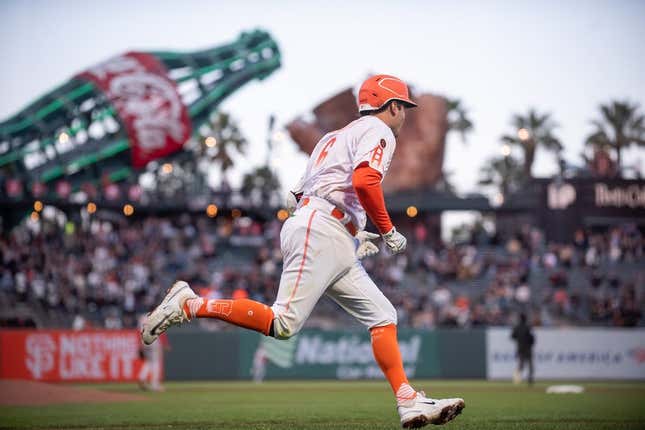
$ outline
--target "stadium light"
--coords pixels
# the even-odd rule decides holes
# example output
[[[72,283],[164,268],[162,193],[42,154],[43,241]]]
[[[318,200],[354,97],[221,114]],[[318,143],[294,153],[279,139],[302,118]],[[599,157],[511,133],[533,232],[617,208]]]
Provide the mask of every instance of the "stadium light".
[[[525,141],[529,139],[530,138],[530,134],[528,130],[525,128],[520,128],[518,131],[518,136],[520,140]]]
[[[131,216],[134,212],[134,207],[130,204],[125,204],[123,208],[123,212],[125,216]]]
[[[164,174],[168,174],[172,173],[173,169],[173,165],[170,163],[164,163],[162,166],[162,173]]]
[[[58,137],[58,139],[60,143],[67,143],[69,140],[69,135],[65,132],[61,132]]]
[[[209,204],[206,209],[206,213],[208,217],[213,218],[217,215],[218,211],[218,207],[214,204]]]
[[[289,215],[288,211],[284,209],[280,209],[277,213],[277,219],[282,222],[284,222],[289,216]]]
[[[43,203],[40,201],[38,200],[34,202],[34,211],[37,212],[41,212],[43,209]]]
[[[406,209],[406,213],[408,217],[412,218],[416,217],[418,213],[418,209],[414,206],[410,206]]]
[[[217,145],[217,140],[212,136],[208,136],[205,140],[204,142],[207,147],[211,148]]]

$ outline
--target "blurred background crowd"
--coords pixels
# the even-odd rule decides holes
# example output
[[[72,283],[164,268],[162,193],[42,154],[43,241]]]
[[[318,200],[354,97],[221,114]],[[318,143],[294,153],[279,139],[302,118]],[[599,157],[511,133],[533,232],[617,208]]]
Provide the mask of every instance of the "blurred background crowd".
[[[185,214],[176,216],[143,216],[135,219],[106,221],[95,220],[79,225],[53,222],[25,223],[0,236],[0,305],[1,325],[76,328],[103,327],[116,329],[135,327],[139,315],[153,309],[176,278],[188,281],[198,294],[212,298],[247,297],[270,304],[276,296],[282,264],[279,243],[281,220],[244,216],[208,218],[202,214]],[[480,222],[469,226],[463,240],[446,243],[429,234],[429,223],[421,217],[402,225],[409,242],[406,253],[391,257],[383,247],[378,255],[363,261],[365,268],[397,309],[400,326],[420,328],[512,325],[520,312],[527,313],[533,324],[544,326],[591,325],[600,326],[642,326],[645,301],[645,242],[642,232],[633,224],[577,231],[571,243],[553,243],[545,241],[543,232],[529,225],[521,225],[508,237],[491,234]],[[333,328],[355,323],[330,300],[324,297],[308,322],[309,327]],[[214,330],[227,329],[226,325],[213,320],[202,320],[199,324]]]

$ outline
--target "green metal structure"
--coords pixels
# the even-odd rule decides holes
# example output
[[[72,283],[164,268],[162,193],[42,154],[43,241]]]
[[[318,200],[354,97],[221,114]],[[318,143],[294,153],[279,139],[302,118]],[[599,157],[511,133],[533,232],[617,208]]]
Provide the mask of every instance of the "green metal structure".
[[[137,176],[131,161],[131,141],[123,121],[109,98],[94,83],[77,76],[37,99],[22,110],[0,124],[0,201],[28,200],[33,199],[35,183],[48,196],[52,196],[58,181],[65,179],[75,191],[84,183],[98,183],[102,178],[114,182]],[[191,135],[195,138],[200,127],[223,100],[245,84],[255,79],[264,79],[280,67],[281,55],[276,43],[267,32],[260,30],[242,33],[234,42],[210,49],[194,52],[155,51],[146,53],[155,57],[167,69],[167,77],[173,81],[190,118],[192,126]],[[9,193],[9,182],[19,185],[21,192]]]

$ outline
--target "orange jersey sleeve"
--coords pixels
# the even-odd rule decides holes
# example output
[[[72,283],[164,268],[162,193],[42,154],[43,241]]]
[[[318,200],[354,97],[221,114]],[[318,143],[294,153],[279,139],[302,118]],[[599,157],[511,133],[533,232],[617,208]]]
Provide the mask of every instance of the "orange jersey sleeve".
[[[354,171],[352,177],[352,183],[360,202],[368,216],[375,225],[381,234],[385,234],[391,230],[393,226],[386,208],[381,185],[381,173],[377,170],[371,167],[366,163],[361,163]]]

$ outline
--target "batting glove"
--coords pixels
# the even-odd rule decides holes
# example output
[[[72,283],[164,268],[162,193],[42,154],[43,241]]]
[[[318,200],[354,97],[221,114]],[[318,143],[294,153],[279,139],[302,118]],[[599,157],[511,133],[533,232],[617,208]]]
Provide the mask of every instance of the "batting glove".
[[[402,234],[397,231],[395,227],[392,228],[388,233],[381,235],[386,245],[392,254],[396,254],[406,250],[407,240]]]
[[[379,252],[379,248],[373,243],[371,241],[380,237],[378,234],[372,233],[365,231],[361,231],[355,236],[359,243],[356,252],[357,257],[359,260],[367,257],[375,255]]]
[[[288,209],[289,214],[293,214],[295,211],[297,207],[299,200],[303,193],[297,194],[292,191],[289,191],[286,196],[286,200],[285,200],[287,211]]]

